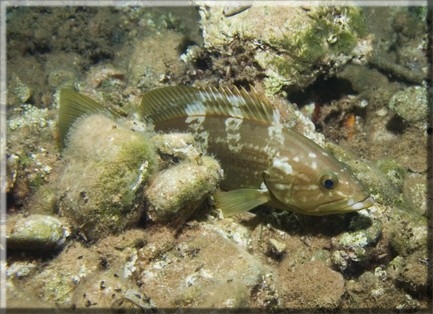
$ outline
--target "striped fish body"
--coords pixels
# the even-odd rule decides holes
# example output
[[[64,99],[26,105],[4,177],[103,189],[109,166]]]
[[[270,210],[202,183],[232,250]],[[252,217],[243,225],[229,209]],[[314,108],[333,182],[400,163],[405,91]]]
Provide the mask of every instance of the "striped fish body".
[[[281,122],[279,111],[266,99],[257,95],[254,91],[219,89],[211,88],[202,90],[184,86],[174,86],[155,89],[145,94],[140,107],[141,114],[160,131],[185,131],[192,132],[197,140],[207,152],[219,160],[224,170],[225,178],[221,184],[222,188],[231,192],[218,194],[216,198],[225,213],[231,214],[250,209],[258,205],[267,203],[277,208],[293,210],[304,214],[317,215],[340,213],[357,210],[371,206],[373,202],[361,184],[353,175],[349,169],[316,144],[302,135],[283,126]]]
[[[231,117],[223,119],[221,117],[209,115],[191,116],[155,124],[155,130],[166,132],[174,131],[187,132],[192,132],[195,136],[196,141],[201,144],[203,150],[212,156],[215,156],[220,162],[224,170],[224,179],[220,184],[223,189],[228,190],[243,188],[259,188],[263,180],[263,170],[267,168],[271,163],[273,155],[277,148],[270,140],[268,135],[263,133],[265,125],[258,124],[248,120],[244,121],[240,118]]]

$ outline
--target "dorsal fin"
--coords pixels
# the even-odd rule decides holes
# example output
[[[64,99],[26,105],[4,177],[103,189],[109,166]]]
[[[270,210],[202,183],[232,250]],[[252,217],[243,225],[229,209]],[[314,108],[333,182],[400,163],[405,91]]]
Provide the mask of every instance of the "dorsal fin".
[[[264,97],[259,96],[253,89],[250,93],[244,89],[217,88],[213,87],[202,89],[186,86],[168,86],[154,89],[146,93],[143,97],[139,110],[143,117],[156,125],[160,122],[164,122],[186,116],[219,116],[239,118],[263,122],[267,122],[272,121],[273,113],[273,108],[269,101]]]
[[[93,100],[71,89],[63,89],[60,91],[59,106],[59,111],[58,124],[60,136],[60,140],[61,148],[64,148],[65,144],[66,137],[70,129],[76,120],[82,116],[86,114],[97,113],[102,113],[106,114],[111,117],[118,117],[119,115],[115,112]]]

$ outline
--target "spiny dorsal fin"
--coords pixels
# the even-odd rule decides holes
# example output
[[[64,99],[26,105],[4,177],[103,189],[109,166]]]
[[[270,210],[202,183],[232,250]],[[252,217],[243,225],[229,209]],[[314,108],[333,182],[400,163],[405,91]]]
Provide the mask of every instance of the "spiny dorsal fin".
[[[241,213],[252,209],[258,206],[270,202],[270,195],[267,190],[247,189],[237,189],[226,192],[219,191],[214,194],[215,204],[217,208],[221,209],[225,217]]]
[[[106,114],[111,117],[118,117],[119,115],[114,111],[107,108],[93,100],[73,90],[69,89],[62,89],[60,92],[58,125],[59,127],[60,136],[61,148],[64,148],[65,144],[66,137],[71,127],[78,118],[86,114],[97,113],[102,113]]]
[[[232,90],[226,87],[219,88],[211,87],[203,89],[199,89],[187,86],[168,86],[154,89],[146,93],[143,97],[139,110],[143,117],[156,125],[160,122],[166,122],[170,120],[188,116],[218,116],[239,118],[263,122],[268,122],[272,120],[273,114],[273,107],[267,99],[258,95],[253,89],[250,93],[244,89],[237,89],[235,86]]]

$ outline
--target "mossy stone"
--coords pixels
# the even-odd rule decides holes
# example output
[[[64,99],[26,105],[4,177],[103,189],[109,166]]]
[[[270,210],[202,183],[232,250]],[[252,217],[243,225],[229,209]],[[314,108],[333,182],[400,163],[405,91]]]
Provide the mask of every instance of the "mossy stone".
[[[404,119],[410,123],[414,123],[422,121],[426,121],[427,117],[428,107],[427,95],[427,91],[425,87],[415,86],[413,87],[409,87],[405,89],[394,94],[388,104],[388,107],[399,116]]]
[[[41,249],[50,250],[55,250],[60,248],[65,244],[67,232],[60,220],[52,216],[46,215],[31,215],[27,217],[18,218],[10,234],[7,239],[7,244],[10,249],[37,250]]]
[[[148,214],[152,220],[160,222],[168,222],[180,216],[185,217],[192,215],[195,210],[200,204],[204,197],[217,188],[215,187],[222,178],[222,171],[218,162],[211,157],[203,156],[198,163],[195,161],[190,162],[186,161],[165,170],[157,174],[150,183],[145,192],[149,205]]]
[[[127,227],[137,223],[140,218],[143,204],[142,193],[140,188],[154,170],[156,163],[156,156],[153,146],[147,137],[143,133],[133,131],[101,114],[95,114],[78,120],[70,132],[67,143],[67,147],[64,151],[65,166],[59,184],[61,193],[60,198],[60,212],[73,220],[75,229],[82,232],[87,238],[96,240],[106,235],[120,232]]]

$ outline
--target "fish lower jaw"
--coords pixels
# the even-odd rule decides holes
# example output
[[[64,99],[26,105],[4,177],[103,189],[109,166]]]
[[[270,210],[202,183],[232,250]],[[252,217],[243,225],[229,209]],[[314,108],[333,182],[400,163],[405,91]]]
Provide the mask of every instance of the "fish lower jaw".
[[[373,204],[374,206],[374,198],[371,196],[370,196],[365,199],[361,201],[355,203],[350,206],[352,209],[357,211],[358,210],[365,209],[371,207]]]
[[[312,215],[319,215],[338,214],[342,214],[357,211],[371,207],[374,203],[374,199],[372,196],[368,196],[360,201],[356,201],[352,199],[338,201],[333,204],[329,203],[324,204],[317,206],[315,210],[310,213]]]

